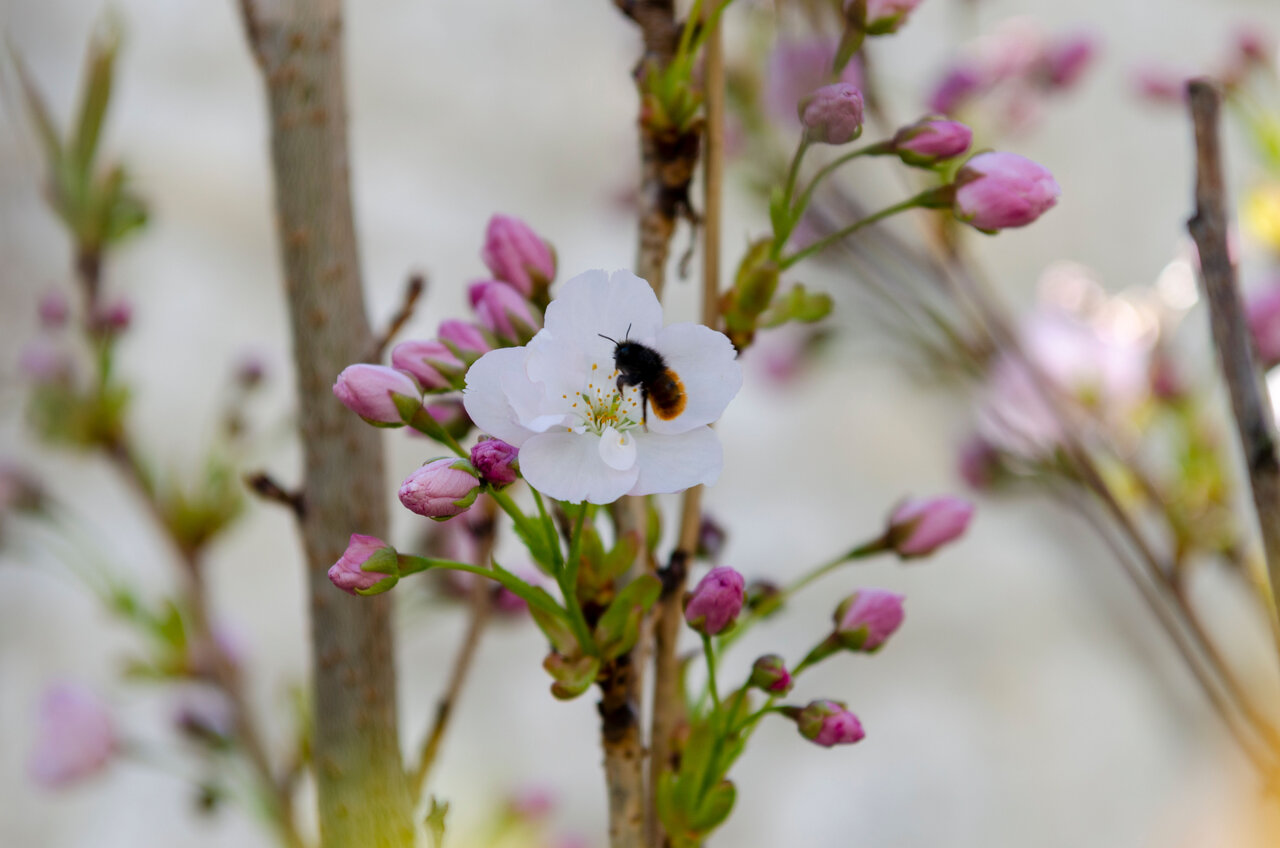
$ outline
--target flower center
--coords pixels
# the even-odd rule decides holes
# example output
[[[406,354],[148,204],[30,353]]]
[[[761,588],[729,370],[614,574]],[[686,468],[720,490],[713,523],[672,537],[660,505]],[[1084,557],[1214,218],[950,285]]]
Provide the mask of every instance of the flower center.
[[[588,373],[586,386],[576,397],[565,395],[565,399],[570,401],[570,414],[578,418],[578,424],[570,429],[600,435],[610,427],[621,433],[640,426],[642,415],[640,404],[640,389],[631,385],[621,394],[615,385],[619,373],[615,368],[607,373],[596,362]]]

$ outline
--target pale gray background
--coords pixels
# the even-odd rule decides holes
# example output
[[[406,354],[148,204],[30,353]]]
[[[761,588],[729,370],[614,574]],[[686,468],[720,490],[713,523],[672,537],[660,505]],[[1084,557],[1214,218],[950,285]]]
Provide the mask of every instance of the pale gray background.
[[[723,846],[954,846],[960,848],[1246,845],[1252,777],[1132,592],[1082,526],[1034,504],[984,501],[967,541],[926,565],[869,565],[858,578],[909,593],[908,624],[881,656],[830,662],[799,693],[847,697],[870,731],[859,747],[828,752],[801,742],[791,727],[768,722],[737,771],[739,809],[714,843]],[[421,335],[464,308],[462,285],[483,272],[478,256],[484,223],[494,210],[523,215],[556,244],[563,272],[630,265],[634,229],[615,199],[635,174],[633,66],[639,39],[606,0],[545,3],[382,1],[349,4],[348,57],[357,215],[373,316],[389,315],[409,267],[430,270],[433,292],[411,326]],[[288,387],[284,312],[276,272],[261,90],[231,3],[124,0],[115,4],[129,30],[105,149],[128,159],[155,222],[107,268],[107,285],[139,305],[120,366],[138,379],[133,422],[166,466],[195,468],[195,447],[213,430],[228,361],[248,348],[268,357],[278,388]],[[1063,202],[1038,225],[981,245],[1014,299],[1026,302],[1042,267],[1064,257],[1095,265],[1113,288],[1149,283],[1177,251],[1189,203],[1189,129],[1179,115],[1138,105],[1129,94],[1128,68],[1146,57],[1197,69],[1220,55],[1236,23],[1253,19],[1280,33],[1280,7],[1270,0],[1110,0],[994,2],[981,4],[983,23],[1028,13],[1051,28],[1088,26],[1105,39],[1105,53],[1080,93],[1058,103],[1043,127],[1014,148],[1050,166],[1063,186]],[[707,501],[733,529],[726,560],[751,576],[786,577],[873,530],[899,495],[956,489],[951,453],[968,425],[962,403],[911,384],[862,327],[842,340],[835,364],[781,397],[752,377],[722,423],[728,468]],[[10,846],[268,845],[261,832],[239,811],[202,823],[191,816],[187,784],[159,771],[124,762],[93,783],[55,796],[28,786],[23,768],[39,691],[50,678],[82,678],[107,688],[132,735],[162,739],[169,706],[149,690],[113,684],[120,657],[134,645],[41,550],[0,557],[0,844]],[[549,698],[534,629],[498,627],[486,642],[434,785],[451,802],[460,835],[509,787],[543,783],[563,798],[559,824],[603,842],[603,806],[592,697],[564,705]],[[101,464],[39,449],[22,435],[16,352],[33,334],[34,303],[45,288],[70,285],[66,240],[39,197],[37,149],[6,98],[0,112],[0,449],[40,464],[53,488],[85,515],[103,555],[159,588],[170,579],[151,529]],[[283,716],[286,686],[305,664],[299,562],[290,524],[278,510],[259,507],[215,548],[211,570],[217,605],[252,650],[255,701]],[[104,4],[74,0],[3,0],[0,22],[63,117],[72,108],[87,30]],[[401,651],[406,744],[415,746],[460,630],[461,615],[405,616]],[[907,114],[952,47],[956,0],[930,0],[882,55],[886,82]],[[785,622],[761,630],[728,663],[727,675],[738,674],[758,649],[797,653],[825,627],[835,593],[857,583],[851,574],[802,599]],[[730,252],[762,226],[762,211],[735,189],[724,234]],[[397,480],[423,459],[422,443],[392,435],[391,474]],[[1233,640],[1263,681],[1275,669],[1244,624]],[[284,480],[297,476],[297,452],[279,439],[261,459]],[[277,391],[254,407],[264,421],[288,414],[288,391]],[[1238,597],[1209,585],[1226,614],[1243,617]],[[1248,178],[1240,145],[1231,148],[1237,188]],[[398,538],[410,537],[415,518],[396,507]],[[671,314],[690,316],[690,298],[677,294]]]

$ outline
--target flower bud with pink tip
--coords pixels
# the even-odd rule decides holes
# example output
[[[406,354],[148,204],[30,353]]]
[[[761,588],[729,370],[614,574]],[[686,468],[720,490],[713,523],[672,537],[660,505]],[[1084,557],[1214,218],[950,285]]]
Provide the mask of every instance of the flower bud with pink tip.
[[[64,787],[94,775],[104,768],[118,748],[114,722],[105,704],[92,690],[78,684],[60,683],[48,687],[41,701],[36,743],[28,758],[28,772],[33,781],[42,786],[53,789]]]
[[[541,328],[542,323],[529,302],[511,285],[498,281],[478,281],[469,287],[469,298],[480,324],[486,329],[505,341],[518,344],[528,341],[537,330]]]
[[[792,676],[786,667],[782,657],[775,654],[769,654],[758,658],[753,665],[748,684],[770,694],[777,695],[785,695],[790,691],[793,685]]]
[[[704,635],[711,636],[727,631],[735,622],[744,604],[745,592],[745,581],[742,575],[731,567],[721,566],[710,570],[686,597],[685,618],[690,627]]]
[[[482,480],[495,488],[500,488],[515,482],[519,475],[517,464],[518,448],[500,439],[489,438],[478,442],[472,449],[470,454],[471,462],[479,473]]]
[[[870,653],[879,649],[901,624],[904,618],[903,595],[880,589],[861,589],[843,601],[837,609],[834,617],[836,626],[835,637],[843,648]]]
[[[485,243],[481,253],[482,260],[497,280],[508,283],[526,297],[532,295],[536,289],[547,287],[556,274],[556,262],[552,249],[536,232],[520,219],[498,214],[490,219],[486,232]]]
[[[403,482],[399,490],[399,498],[402,504],[411,511],[423,516],[442,521],[464,512],[474,503],[479,491],[478,473],[467,459],[441,458],[427,463],[416,470]]]
[[[390,590],[399,580],[398,556],[396,550],[378,537],[359,534],[351,534],[347,548],[339,559],[328,571],[329,580],[338,588],[352,595],[376,594]]]
[[[447,389],[461,384],[459,378],[465,371],[465,365],[441,342],[433,340],[411,340],[400,343],[393,348],[391,358],[393,367],[412,375],[425,390],[432,391]]]
[[[920,167],[929,167],[962,154],[968,150],[972,140],[972,131],[965,125],[955,121],[934,117],[922,119],[897,131],[892,142],[893,150],[905,164]]]
[[[493,348],[480,329],[469,323],[456,319],[448,319],[440,323],[437,333],[437,337],[440,341],[457,349],[461,353],[482,355]]]
[[[402,425],[404,421],[395,399],[396,395],[420,400],[422,392],[412,376],[404,371],[384,366],[368,364],[357,364],[346,367],[339,375],[333,387],[333,393],[347,408],[359,415],[369,423],[395,426]]]
[[[863,98],[861,92],[854,86],[848,83],[838,83],[821,87],[800,102],[799,111],[808,142],[840,145],[856,139],[861,133],[863,117]]]
[[[798,730],[803,737],[824,747],[856,743],[866,736],[859,719],[840,702],[822,699],[813,701],[794,715]]]
[[[1097,54],[1097,41],[1091,34],[1080,33],[1057,40],[1047,45],[1040,60],[1039,73],[1045,84],[1054,89],[1064,89],[1069,88],[1079,81]]]
[[[975,513],[973,504],[961,498],[952,496],[940,496],[931,498],[913,498],[903,501],[891,514],[886,535],[889,546],[904,559],[926,556],[963,535]]]
[[[956,176],[953,209],[958,219],[980,230],[989,232],[1028,225],[1037,219],[1057,202],[1062,190],[1049,171],[1034,161],[1013,153],[1001,152],[979,153],[966,162]]]

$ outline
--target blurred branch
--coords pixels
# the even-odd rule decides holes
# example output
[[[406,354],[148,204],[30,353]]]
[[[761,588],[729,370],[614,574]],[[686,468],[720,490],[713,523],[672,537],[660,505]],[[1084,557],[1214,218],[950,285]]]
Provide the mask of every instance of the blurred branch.
[[[416,272],[410,275],[405,287],[400,308],[392,317],[383,331],[376,339],[372,349],[363,361],[377,363],[381,358],[390,342],[412,316],[417,302],[424,292],[426,281],[423,274]]]
[[[286,489],[265,471],[249,472],[244,477],[245,484],[257,495],[265,500],[277,503],[284,506],[294,513],[296,517],[301,518],[305,511],[302,493],[292,490]]]
[[[492,588],[487,580],[474,576],[469,595],[469,617],[467,629],[454,660],[445,692],[438,702],[433,723],[425,738],[414,770],[410,777],[410,790],[412,798],[417,799],[421,796],[473,661],[491,611],[490,593]],[[477,538],[477,552],[474,564],[480,567],[490,567],[496,536],[496,508],[492,498],[485,498],[480,506],[484,511],[484,520],[475,531]]]
[[[1189,106],[1194,125],[1196,152],[1196,212],[1187,225],[1199,251],[1201,276],[1209,308],[1213,339],[1231,400],[1233,415],[1241,442],[1263,544],[1268,583],[1272,599],[1271,615],[1274,619],[1280,608],[1280,466],[1277,460],[1273,412],[1265,385],[1260,378],[1227,244],[1228,217],[1218,128],[1221,97],[1211,82],[1203,79],[1188,83]]]
[[[343,367],[358,360],[374,345],[364,306],[350,193],[346,103],[343,74],[341,6],[338,0],[260,3],[242,0],[240,6],[247,40],[262,73],[268,103],[277,227],[292,331],[305,473],[302,491],[307,508],[299,521],[305,554],[310,600],[315,719],[313,753],[323,846],[407,846],[416,844],[412,805],[400,755],[390,598],[352,598],[332,588],[326,569],[343,554],[351,530],[384,537],[388,525],[381,435],[337,403],[327,388]]]

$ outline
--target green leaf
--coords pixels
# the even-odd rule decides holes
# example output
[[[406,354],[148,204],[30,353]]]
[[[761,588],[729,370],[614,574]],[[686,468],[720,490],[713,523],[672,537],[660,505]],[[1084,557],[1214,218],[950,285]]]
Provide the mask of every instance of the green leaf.
[[[654,574],[644,574],[631,581],[617,594],[600,619],[595,629],[595,638],[601,656],[605,659],[612,659],[630,650],[638,639],[641,622],[645,614],[658,598],[662,588],[661,582]]]
[[[733,807],[736,799],[736,788],[731,781],[723,780],[710,790],[706,794],[690,818],[690,827],[704,835],[720,825],[727,818]]]
[[[530,613],[535,623],[546,637],[554,649],[561,654],[570,655],[580,650],[577,640],[563,616],[550,614],[543,609],[530,605]]]
[[[446,829],[446,817],[449,810],[449,805],[447,801],[442,803],[433,795],[430,800],[430,809],[424,821],[424,825],[431,837],[434,848],[443,848]]]
[[[639,543],[635,534],[628,533],[620,536],[613,547],[603,559],[598,576],[599,580],[603,583],[621,576],[626,573],[635,561],[639,550]]]
[[[56,126],[44,100],[21,59],[20,55],[12,43],[9,43],[9,51],[26,103],[28,113],[42,144],[47,161],[46,166],[53,170],[57,169],[63,157],[62,146]]]
[[[698,720],[693,722],[687,742],[681,755],[677,806],[689,811],[696,807],[703,786],[706,782],[706,773],[711,766],[715,747],[716,735],[709,720]]]
[[[90,174],[112,88],[114,65],[119,45],[119,29],[114,21],[109,20],[90,38],[79,115],[72,139],[71,158],[76,169],[86,180]]]
[[[799,321],[805,323],[812,323],[826,317],[832,309],[832,299],[828,294],[821,292],[808,292],[802,284],[795,284],[783,297],[775,300],[768,311],[761,317],[760,326],[767,328],[775,327],[790,321]]]
[[[600,661],[597,657],[583,656],[571,659],[554,651],[546,657],[543,664],[544,668],[555,680],[551,687],[553,696],[561,700],[572,700],[585,692],[597,679],[600,668]]]

